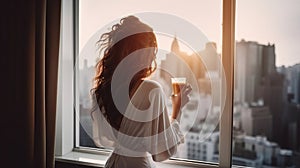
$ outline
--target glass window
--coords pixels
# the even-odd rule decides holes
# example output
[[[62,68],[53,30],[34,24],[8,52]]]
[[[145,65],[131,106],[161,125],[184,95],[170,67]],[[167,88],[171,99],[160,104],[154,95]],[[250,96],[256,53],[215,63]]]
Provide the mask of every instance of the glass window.
[[[296,6],[300,5],[299,1],[279,1],[267,0],[263,1],[257,0],[243,0],[236,3],[236,39],[235,72],[233,132],[233,153],[232,158],[233,164],[248,166],[263,167],[299,167],[296,162],[299,158],[300,144],[300,101],[299,97],[300,81],[300,50],[298,46],[300,37],[300,12]]]
[[[223,72],[223,68],[220,62],[220,57],[222,53],[222,1],[218,0],[211,0],[173,1],[169,0],[163,1],[142,1],[136,0],[128,2],[120,1],[79,0],[78,49],[78,56],[76,61],[77,75],[76,86],[77,94],[77,109],[76,116],[79,122],[79,130],[77,130],[79,137],[77,145],[83,147],[96,147],[91,138],[92,126],[91,116],[88,114],[91,107],[90,92],[95,71],[94,67],[96,63],[101,57],[96,47],[96,43],[102,33],[106,32],[123,17],[130,15],[134,15],[140,18],[140,20],[150,25],[153,29],[157,38],[158,46],[157,60],[158,68],[152,78],[160,83],[164,89],[167,95],[171,95],[171,77],[186,77],[187,81],[192,85],[193,91],[190,98],[190,102],[185,106],[180,125],[185,135],[185,143],[180,145],[177,154],[173,157],[214,162],[218,162],[219,154],[219,127],[218,125],[222,108],[222,100],[221,91],[222,87],[221,78]],[[171,103],[168,99],[167,106],[171,113]]]

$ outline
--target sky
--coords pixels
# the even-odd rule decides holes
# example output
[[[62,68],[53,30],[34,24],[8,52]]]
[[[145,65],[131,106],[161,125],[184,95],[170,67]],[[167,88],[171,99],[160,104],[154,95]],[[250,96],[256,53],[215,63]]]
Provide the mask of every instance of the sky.
[[[107,1],[99,0],[81,0],[79,8],[79,52],[86,50],[86,46],[91,44],[92,39],[97,31],[104,28],[107,29],[106,25],[123,17],[133,14],[144,12],[157,12],[170,14],[185,20],[195,26],[204,34],[208,41],[212,41],[216,42],[218,51],[221,52],[222,44],[222,0],[191,0],[187,1],[171,0],[156,1],[126,0],[128,1],[114,0]],[[236,9],[236,40],[239,41],[244,38],[247,41],[255,41],[261,44],[266,44],[270,43],[275,45],[276,61],[277,66],[285,65],[290,66],[300,62],[300,12],[299,8],[300,4],[300,0],[237,0]],[[187,42],[179,38],[183,35],[174,27],[170,27],[167,35],[157,34],[159,48],[165,50],[170,50],[171,43],[175,35],[180,39],[180,47],[187,52],[192,52],[191,48]],[[89,63],[93,63],[95,58],[82,54],[79,60],[87,59]],[[158,28],[153,26],[154,31]]]
[[[300,0],[237,0],[236,15],[236,40],[240,40],[243,38],[248,41],[256,41],[262,44],[269,44],[267,43],[275,44],[276,60],[276,65],[279,66],[284,65],[288,66],[293,65],[300,62],[300,9],[299,11],[300,4]]]

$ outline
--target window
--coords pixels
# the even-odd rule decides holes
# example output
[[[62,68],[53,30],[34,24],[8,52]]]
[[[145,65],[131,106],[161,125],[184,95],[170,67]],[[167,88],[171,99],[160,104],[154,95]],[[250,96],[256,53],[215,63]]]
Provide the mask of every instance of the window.
[[[146,2],[136,1],[129,3],[125,1],[108,1],[104,3],[97,0],[79,0],[79,23],[78,31],[79,43],[78,47],[79,53],[77,61],[77,71],[78,75],[77,86],[79,105],[77,116],[79,116],[79,139],[78,146],[89,147],[96,148],[91,138],[91,118],[87,110],[91,109],[89,92],[92,87],[92,81],[95,70],[94,66],[99,56],[96,51],[97,49],[95,45],[101,34],[107,32],[112,24],[119,22],[121,16],[134,15],[138,17],[153,28],[158,41],[158,47],[157,62],[159,67],[153,75],[153,79],[158,81],[163,87],[167,94],[171,95],[170,72],[173,77],[187,77],[187,81],[192,85],[193,89],[191,96],[191,100],[186,106],[184,110],[185,115],[182,116],[181,126],[186,136],[185,143],[180,145],[177,153],[173,158],[200,160],[200,157],[196,157],[195,148],[198,144],[206,144],[211,147],[202,150],[212,150],[204,154],[203,161],[216,162],[219,160],[213,160],[214,156],[219,154],[219,144],[217,140],[219,133],[218,125],[222,107],[220,99],[222,69],[220,56],[222,52],[222,13],[220,0],[201,1],[197,0],[187,2],[181,1],[150,1]],[[170,113],[171,111],[171,102],[167,102]],[[208,137],[213,136],[213,140]],[[191,158],[187,156],[191,153]],[[191,142],[192,146],[187,145]]]
[[[201,65],[201,61],[205,62],[206,66],[200,66],[201,69],[193,88],[198,88],[198,93],[201,99],[193,101],[186,106],[187,111],[192,111],[200,105],[202,105],[201,114],[195,123],[184,127],[187,137],[193,135],[193,141],[187,141],[183,146],[182,153],[174,157],[179,160],[193,158],[200,161],[206,161],[218,163],[222,167],[227,167],[231,165],[231,116],[232,114],[230,98],[225,100],[222,96],[213,96],[213,93],[217,94],[225,93],[231,97],[230,92],[232,71],[230,70],[232,60],[234,36],[234,1],[227,1],[223,2],[218,0],[210,1],[194,1],[184,4],[178,1],[178,5],[173,1],[156,2],[158,3],[166,3],[159,6],[168,6],[166,9],[162,8],[158,9],[156,4],[147,6],[137,1],[136,4],[142,6],[134,8],[131,6],[124,8],[126,4],[123,5],[119,3],[110,5],[106,2],[107,8],[95,5],[98,1],[80,1],[74,1],[78,4],[70,11],[66,10],[68,16],[72,16],[74,8],[78,17],[74,21],[64,25],[64,33],[71,36],[69,43],[75,40],[75,62],[70,59],[61,60],[69,63],[65,68],[72,70],[64,73],[64,64],[61,70],[64,78],[60,82],[62,91],[61,95],[63,98],[59,107],[62,112],[61,116],[61,120],[75,119],[75,144],[70,140],[66,143],[59,144],[70,146],[77,148],[86,147],[95,147],[89,136],[91,132],[91,124],[90,117],[86,112],[90,105],[87,97],[89,93],[91,79],[93,75],[92,68],[97,57],[96,53],[94,49],[84,49],[88,46],[93,47],[101,32],[98,32],[104,25],[120,19],[120,17],[130,14],[135,14],[141,17],[141,20],[146,22],[156,30],[155,23],[151,24],[151,19],[147,20],[147,16],[142,11],[152,11],[160,13],[170,14],[177,19],[184,21],[188,24],[193,24],[197,30],[200,30],[199,38],[186,38],[183,32],[190,26],[180,29],[181,24],[171,27],[170,32],[157,32],[157,36],[160,47],[160,58],[161,64],[171,53],[171,46],[179,46],[177,55],[183,54],[182,58],[190,69],[199,68],[198,66],[190,65],[188,59],[200,55],[202,56],[195,65]],[[225,85],[224,75],[221,71],[221,64],[215,64],[215,60],[212,61],[206,60],[205,56],[210,56],[214,58],[221,58],[225,64],[224,68],[227,80]],[[64,116],[66,110],[63,106],[69,106],[69,111],[75,110],[74,116],[68,117]],[[73,130],[63,131],[67,127],[62,126],[62,132],[59,132],[64,139],[64,133],[73,134]],[[69,78],[69,82],[74,83],[75,88],[67,87],[65,80]],[[205,144],[206,147],[198,152],[195,149],[196,146],[203,147],[199,144]],[[74,51],[62,53],[64,55],[72,55]],[[194,118],[189,114],[182,115],[187,118]],[[222,105],[226,105],[221,117]],[[92,12],[87,17],[84,17],[84,13]],[[217,125],[209,124],[220,120]],[[204,87],[197,87],[199,81]],[[69,3],[63,7],[70,9]],[[70,31],[75,24],[75,32]],[[189,149],[193,149],[194,153],[188,153]],[[186,11],[193,11],[190,16]],[[211,117],[206,118],[207,114],[212,114]],[[121,7],[119,7],[112,12],[116,5]],[[95,53],[85,53],[92,50]],[[204,139],[203,135],[210,135]],[[219,99],[215,99],[211,97],[219,97]],[[204,104],[212,104],[208,107]],[[189,144],[195,146],[186,147]],[[74,100],[69,97],[75,96]],[[195,39],[195,42],[188,40]],[[64,1],[64,3],[73,1]],[[95,13],[100,11],[104,13]],[[179,25],[179,29],[175,28]],[[74,72],[72,68],[76,68]]]
[[[299,5],[299,1],[291,1],[287,3],[283,1],[273,1],[269,0],[263,1],[243,0],[237,1],[236,10],[236,34],[237,40],[236,44],[235,67],[234,105],[233,132],[233,164],[242,165],[256,165],[256,167],[298,167],[295,160],[299,160],[300,142],[300,121],[300,110],[299,105],[300,101],[299,96],[300,80],[300,51],[298,46],[300,35],[300,29],[294,29],[300,25],[299,18],[300,12],[294,5]]]

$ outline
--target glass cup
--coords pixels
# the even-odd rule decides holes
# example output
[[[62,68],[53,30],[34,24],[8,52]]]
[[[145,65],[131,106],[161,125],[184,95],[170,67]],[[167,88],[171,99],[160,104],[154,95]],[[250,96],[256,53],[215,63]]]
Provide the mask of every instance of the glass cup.
[[[180,93],[180,89],[186,84],[186,78],[184,77],[178,77],[174,78],[171,78],[172,88],[172,95],[176,95],[175,96],[179,94]]]

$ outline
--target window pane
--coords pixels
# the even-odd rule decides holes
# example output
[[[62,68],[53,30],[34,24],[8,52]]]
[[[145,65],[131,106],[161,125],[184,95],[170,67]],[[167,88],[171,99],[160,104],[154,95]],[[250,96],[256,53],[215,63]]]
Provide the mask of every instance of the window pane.
[[[240,165],[258,167],[299,167],[300,135],[300,101],[299,97],[300,83],[300,51],[299,47],[300,31],[300,12],[296,6],[300,5],[299,1],[294,0],[290,1],[268,0],[243,0],[237,1],[236,10],[236,37],[235,76],[234,108],[233,129],[233,154],[232,158],[233,164]]]
[[[79,99],[79,110],[78,115],[80,123],[79,138],[79,145],[86,147],[96,147],[91,138],[92,127],[92,123],[89,111],[91,104],[89,92],[92,87],[92,81],[95,71],[94,67],[97,61],[100,57],[97,50],[96,43],[99,39],[101,34],[107,32],[113,24],[119,22],[120,18],[130,15],[134,15],[140,18],[140,20],[152,27],[156,36],[158,45],[157,61],[158,67],[152,78],[160,83],[167,95],[171,95],[171,77],[186,77],[187,82],[192,85],[193,91],[190,97],[190,101],[184,108],[180,125],[185,135],[185,143],[180,145],[177,153],[174,157],[185,159],[218,162],[219,154],[219,131],[218,124],[222,107],[221,106],[221,78],[223,71],[222,66],[220,63],[222,33],[222,4],[220,0],[193,0],[188,2],[171,0],[161,1],[142,1],[138,0],[130,1],[119,1],[79,0],[79,57],[77,58],[78,76],[77,87]],[[172,108],[170,98],[167,102],[168,111],[171,115]]]

